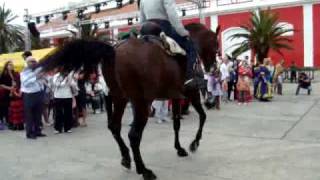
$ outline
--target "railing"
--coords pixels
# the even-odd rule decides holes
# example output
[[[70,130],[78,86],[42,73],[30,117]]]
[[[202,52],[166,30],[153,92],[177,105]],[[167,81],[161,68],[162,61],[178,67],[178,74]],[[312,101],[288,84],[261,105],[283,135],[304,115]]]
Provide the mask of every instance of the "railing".
[[[300,73],[302,73],[302,72],[307,74],[310,78],[311,80],[315,80],[317,70],[319,69],[315,68],[297,68],[296,71],[296,79],[298,79]],[[290,81],[292,79],[291,74],[290,68],[289,68],[285,70],[284,75],[284,80]]]
[[[217,6],[231,5],[245,3],[249,2],[253,2],[253,0],[216,0],[217,4]]]
[[[198,1],[191,2],[193,1],[189,1],[185,3],[179,4],[178,5],[178,10],[193,10],[198,9],[198,5],[200,5],[202,9],[203,8],[209,8],[211,4],[211,0],[202,0],[201,3],[202,4],[197,4],[196,2]]]

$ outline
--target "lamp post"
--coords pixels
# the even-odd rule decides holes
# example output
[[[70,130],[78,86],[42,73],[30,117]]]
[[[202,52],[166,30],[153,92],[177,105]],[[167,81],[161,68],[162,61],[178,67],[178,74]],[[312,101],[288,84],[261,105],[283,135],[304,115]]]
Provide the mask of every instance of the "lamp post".
[[[203,13],[204,1],[205,0],[187,0],[197,5],[199,13],[200,22],[201,24],[205,24],[205,18]]]
[[[24,31],[25,35],[25,40],[24,38],[25,46],[25,51],[27,51],[31,50],[31,42],[30,33],[28,27],[29,21],[30,23],[31,15],[30,17],[28,9],[23,9],[25,10],[24,21],[26,25],[25,32]]]

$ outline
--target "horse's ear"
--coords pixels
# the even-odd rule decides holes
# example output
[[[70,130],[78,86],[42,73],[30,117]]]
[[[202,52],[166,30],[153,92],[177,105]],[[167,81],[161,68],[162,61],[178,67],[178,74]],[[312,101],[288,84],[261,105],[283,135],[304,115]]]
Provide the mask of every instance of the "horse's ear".
[[[140,9],[140,1],[142,0],[137,0],[137,4],[139,11]]]
[[[220,28],[221,30],[220,25],[218,25],[215,32],[217,35],[220,33]]]
[[[130,38],[138,39],[137,38],[138,35],[133,32],[130,32],[129,35]]]

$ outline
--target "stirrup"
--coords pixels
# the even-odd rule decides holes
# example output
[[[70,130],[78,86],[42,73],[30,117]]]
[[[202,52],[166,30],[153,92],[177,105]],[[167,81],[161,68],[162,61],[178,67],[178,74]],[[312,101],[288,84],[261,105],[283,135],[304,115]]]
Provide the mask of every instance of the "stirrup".
[[[188,85],[190,83],[195,79],[192,78],[190,79],[185,81],[184,85]]]

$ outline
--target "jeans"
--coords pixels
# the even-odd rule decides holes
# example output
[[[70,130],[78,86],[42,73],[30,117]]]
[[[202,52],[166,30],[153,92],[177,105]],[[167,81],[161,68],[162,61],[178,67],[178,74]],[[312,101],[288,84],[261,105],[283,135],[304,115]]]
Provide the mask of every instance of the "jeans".
[[[229,81],[228,84],[228,90],[227,91],[228,95],[227,99],[228,97],[228,100],[231,100],[231,94],[234,86],[234,82],[233,81]]]
[[[187,79],[191,79],[193,76],[193,67],[196,62],[197,57],[197,53],[193,43],[191,40],[189,40],[185,37],[180,36],[172,26],[169,21],[165,20],[153,19],[154,20],[149,20],[159,25],[164,33],[168,36],[172,38],[186,51],[187,55],[187,64],[186,77]]]
[[[167,119],[168,115],[168,101],[154,101],[152,104],[152,105],[155,109],[156,110],[155,115],[156,118],[163,120],[163,119]]]
[[[43,92],[38,92],[36,93],[25,93],[23,94],[24,110],[24,115],[26,126],[26,133],[27,137],[36,136],[40,134],[41,134],[41,129],[40,127],[41,123],[41,119],[43,104]]]
[[[73,124],[72,98],[56,98],[54,99],[55,103],[55,111],[56,115],[55,116],[55,120],[54,129],[57,131],[62,132],[63,129],[66,132],[70,130],[72,128]]]
[[[297,75],[296,71],[291,71],[290,80],[291,83],[295,82],[296,84],[297,80]]]
[[[104,111],[105,96],[104,95],[102,91],[100,92],[95,93],[95,96],[91,97],[90,95],[90,99],[93,111],[96,112],[96,110],[101,109],[101,111]]]

